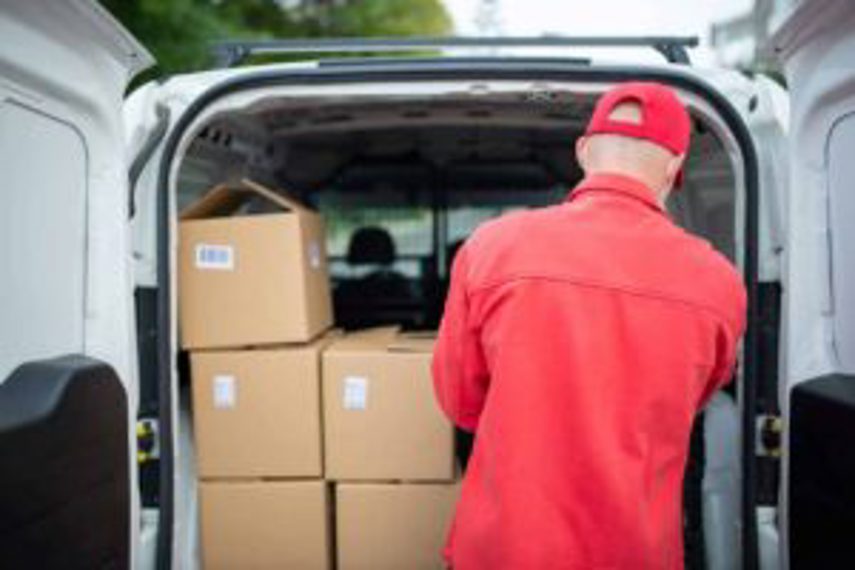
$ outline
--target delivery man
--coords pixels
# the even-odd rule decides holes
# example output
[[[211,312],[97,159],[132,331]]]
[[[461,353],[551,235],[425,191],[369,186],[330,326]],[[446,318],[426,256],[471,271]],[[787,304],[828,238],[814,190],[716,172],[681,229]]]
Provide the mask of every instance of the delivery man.
[[[672,90],[655,83],[626,83],[600,97],[585,135],[578,140],[575,154],[586,176],[561,205],[509,215],[482,225],[458,252],[452,272],[451,287],[434,355],[433,370],[437,397],[446,414],[461,428],[477,434],[446,549],[446,558],[454,570],[547,569],[674,569],[683,567],[681,490],[693,417],[714,392],[732,377],[738,343],[745,327],[746,294],[738,272],[705,241],[688,234],[671,221],[663,206],[681,171],[690,140],[691,119]]]

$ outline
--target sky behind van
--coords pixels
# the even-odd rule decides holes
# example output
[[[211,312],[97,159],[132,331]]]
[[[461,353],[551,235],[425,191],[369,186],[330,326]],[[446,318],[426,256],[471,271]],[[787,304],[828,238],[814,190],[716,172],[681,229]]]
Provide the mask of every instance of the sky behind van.
[[[711,24],[751,10],[754,0],[497,0],[500,35],[538,35],[546,34],[569,35],[699,35],[703,45],[692,52],[693,62],[702,65],[715,65],[715,55],[707,44]],[[443,0],[455,23],[456,32],[464,35],[479,34],[479,10],[483,0]]]

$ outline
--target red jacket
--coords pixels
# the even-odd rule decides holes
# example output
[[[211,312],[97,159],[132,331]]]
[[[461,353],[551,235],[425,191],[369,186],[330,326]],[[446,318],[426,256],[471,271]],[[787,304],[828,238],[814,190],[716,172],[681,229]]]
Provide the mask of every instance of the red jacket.
[[[740,276],[722,255],[671,222],[648,188],[630,177],[598,174],[585,179],[562,205],[503,216],[480,227],[460,250],[453,266],[450,291],[433,361],[436,394],[445,413],[463,429],[477,433],[445,555],[455,570],[641,569],[682,568],[682,482],[693,416],[715,390],[731,379],[738,343],[744,329],[746,297]]]

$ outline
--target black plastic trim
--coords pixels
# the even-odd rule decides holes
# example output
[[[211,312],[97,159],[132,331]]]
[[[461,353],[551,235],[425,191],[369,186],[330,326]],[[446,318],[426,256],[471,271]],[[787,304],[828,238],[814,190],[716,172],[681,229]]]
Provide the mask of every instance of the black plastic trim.
[[[0,553],[3,568],[130,568],[131,510],[129,434],[129,416],[126,391],[114,369],[107,364],[81,355],[71,355],[53,359],[27,363],[18,367],[0,387]]]
[[[157,287],[137,287],[134,293],[136,322],[138,361],[138,398],[137,420],[157,419],[159,410],[159,379],[157,353]],[[158,458],[150,458],[138,464],[140,499],[143,508],[159,508],[160,467]]]
[[[415,64],[422,65],[443,65],[454,60],[465,62],[469,65],[476,64],[491,64],[496,62],[496,57],[475,57],[471,56],[439,57],[426,56],[417,58],[397,57],[383,57],[377,56],[371,58],[370,63],[374,65],[381,65],[393,67],[410,68]],[[566,65],[590,65],[592,62],[590,58],[574,57],[541,57],[533,58],[528,56],[525,60],[527,64],[549,64],[560,63]],[[317,61],[319,67],[355,67],[360,68],[366,66],[366,60],[362,58],[351,57],[349,58],[325,58]]]
[[[163,153],[158,184],[158,262],[159,304],[158,309],[159,345],[158,355],[161,378],[162,492],[170,494],[162,498],[161,526],[158,555],[159,563],[171,559],[173,508],[173,436],[171,380],[171,303],[169,192],[170,167],[185,131],[205,108],[218,98],[243,90],[278,85],[320,85],[334,83],[380,83],[408,81],[453,80],[524,80],[575,81],[615,83],[636,80],[659,81],[695,94],[707,102],[730,128],[743,156],[745,171],[745,236],[744,275],[748,297],[747,329],[744,346],[743,381],[740,387],[739,399],[742,411],[741,426],[743,434],[754,434],[757,396],[756,379],[758,368],[758,298],[757,259],[759,186],[757,153],[747,127],[732,104],[711,85],[676,68],[654,68],[638,66],[589,67],[558,63],[532,63],[522,59],[471,64],[462,59],[420,66],[416,60],[411,68],[373,64],[368,59],[363,67],[326,67],[259,71],[224,80],[199,96],[180,117],[167,142]],[[744,570],[755,570],[759,566],[757,536],[756,504],[756,451],[754,437],[742,437],[741,543]]]
[[[794,569],[851,568],[855,559],[855,548],[852,537],[855,526],[855,456],[852,452],[852,442],[855,437],[855,376],[835,374],[805,381],[792,388],[790,405],[790,445],[788,493],[789,499],[789,566]]]
[[[763,282],[758,285],[758,363],[757,386],[757,406],[758,414],[762,414],[769,418],[780,416],[778,381],[779,371],[779,348],[781,324],[781,307],[782,287],[780,282]],[[773,506],[777,505],[780,497],[781,465],[780,455],[771,454],[758,457],[757,474],[757,505]]]

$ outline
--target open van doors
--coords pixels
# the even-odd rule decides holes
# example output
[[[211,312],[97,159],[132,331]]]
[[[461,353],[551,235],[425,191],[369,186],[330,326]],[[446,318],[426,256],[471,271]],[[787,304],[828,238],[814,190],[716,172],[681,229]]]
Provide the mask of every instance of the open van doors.
[[[340,85],[343,93],[351,84],[374,82],[387,84],[399,77],[409,81],[497,78],[552,78],[607,82],[642,78],[670,81],[714,108],[724,123],[715,123],[730,150],[739,158],[734,167],[746,190],[738,197],[736,233],[753,299],[757,299],[758,289],[769,290],[770,340],[765,360],[777,365],[777,328],[774,317],[780,297],[780,262],[783,231],[780,204],[773,199],[784,195],[786,180],[781,174],[785,158],[780,155],[785,133],[773,100],[785,95],[779,86],[751,80],[733,71],[725,71],[718,77],[690,69],[623,68],[618,71],[556,62],[547,63],[498,58],[494,61],[418,61],[401,64],[359,62],[308,69],[273,68],[236,70],[229,78],[219,76],[219,83],[195,99],[181,116],[167,143],[161,163],[161,196],[168,192],[169,176],[184,134],[200,114],[218,98],[238,91],[307,81],[311,74],[314,82]],[[758,533],[755,510],[757,504],[755,438],[758,411],[774,416],[777,405],[777,366],[767,369],[760,365],[756,356],[760,303],[752,301],[751,350],[746,351],[744,381],[738,384],[743,391],[737,399],[744,409],[742,416],[734,410],[726,411],[722,429],[709,429],[721,436],[709,450],[736,455],[722,467],[732,475],[743,457],[745,492],[740,506],[739,480],[728,482],[726,510],[721,508],[708,528],[717,529],[721,539],[712,541],[708,551],[720,554],[710,568],[736,568],[743,554],[746,568],[757,568]],[[759,405],[755,387],[769,387],[768,411]],[[739,421],[747,437],[742,438],[744,445],[740,451]],[[170,83],[190,78],[177,78],[166,84],[163,89],[170,89]],[[773,493],[769,503],[773,510],[777,496]],[[774,511],[768,526],[774,531]],[[744,524],[740,524],[740,511],[744,511]],[[771,551],[778,547],[774,536]],[[767,227],[775,227],[777,232],[773,235]],[[771,466],[777,470],[777,461],[770,461]],[[770,454],[778,451],[771,445]],[[740,531],[744,548],[740,548]]]
[[[130,235],[128,221],[128,161],[124,148],[121,107],[126,86],[133,76],[153,63],[151,56],[94,1],[5,0],[0,3],[0,145],[2,207],[0,211],[0,445],[0,547],[5,568],[132,568],[138,532],[135,459],[136,373]]]
[[[784,439],[787,465],[785,502],[790,568],[852,567],[853,563],[852,530],[855,526],[855,463],[851,449],[855,433],[855,222],[855,160],[855,68],[855,10],[848,0],[806,0],[778,3],[778,26],[769,44],[783,66],[791,91],[790,172],[791,186],[785,305],[785,414],[788,437]]]
[[[146,566],[134,551],[139,533],[134,424],[138,408],[139,385],[134,320],[134,285],[129,218],[130,210],[128,173],[135,170],[132,158],[125,148],[121,109],[128,80],[153,62],[147,52],[92,0],[0,0],[0,162],[3,166],[0,255],[0,463],[6,467],[0,477],[0,547],[11,567],[114,567]],[[193,101],[208,81],[225,81],[227,71],[192,81],[181,94],[185,101]],[[322,69],[327,82],[354,73],[355,66]],[[764,274],[765,251],[774,252],[779,244],[760,245],[760,273],[773,283],[776,269]],[[163,505],[162,536],[171,534],[171,505]],[[143,106],[155,100],[153,87],[135,99]],[[361,81],[379,80],[383,75],[376,65]],[[802,334],[818,334],[807,321]],[[790,378],[808,369],[789,367]],[[765,151],[764,140],[755,135],[755,146]],[[143,117],[152,109],[132,109]],[[744,108],[757,107],[748,97]],[[154,232],[155,219],[144,224]],[[205,101],[193,102],[197,112]],[[228,89],[241,87],[235,80]]]

